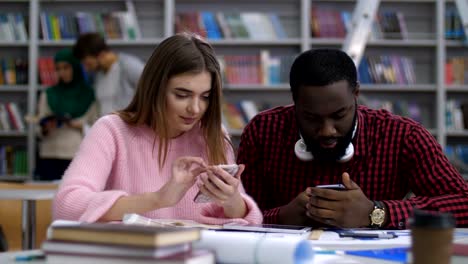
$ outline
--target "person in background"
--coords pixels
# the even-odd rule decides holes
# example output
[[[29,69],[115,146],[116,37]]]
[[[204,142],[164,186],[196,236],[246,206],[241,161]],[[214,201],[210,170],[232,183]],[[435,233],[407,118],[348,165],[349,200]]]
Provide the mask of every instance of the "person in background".
[[[101,117],[90,130],[65,175],[53,203],[53,218],[88,222],[121,220],[125,214],[135,213],[151,218],[188,219],[207,224],[220,224],[232,221],[257,224],[262,223],[262,215],[256,204],[244,191],[240,179],[244,166],[240,165],[238,172],[232,176],[215,165],[235,163],[234,150],[221,122],[221,103],[222,97],[220,68],[213,47],[196,35],[180,34],[168,38],[157,46],[145,67],[134,97],[126,108],[113,114]],[[194,198],[199,190],[213,201],[208,203],[195,203]]]
[[[452,213],[456,219],[458,227],[468,227],[468,185],[448,160],[434,137],[420,124],[410,119],[398,116],[384,110],[373,110],[358,104],[359,86],[355,64],[345,52],[333,49],[318,49],[304,52],[294,60],[290,73],[290,84],[294,105],[278,107],[261,113],[254,117],[244,130],[241,139],[237,162],[247,165],[243,175],[243,183],[247,191],[258,203],[263,212],[265,222],[314,226],[333,226],[349,228],[367,227],[391,229],[409,228],[407,220],[411,217],[414,208]],[[342,183],[345,188],[341,190],[317,188],[318,185]],[[404,199],[411,190],[415,197]]]
[[[74,54],[82,63],[86,71],[93,74],[93,85],[95,89],[99,108],[100,116],[105,115],[121,109],[128,105],[134,94],[140,77],[144,67],[144,63],[138,58],[132,55],[124,53],[117,53],[110,49],[105,40],[99,33],[87,33],[79,36],[73,48]]]
[[[83,138],[84,127],[91,124],[98,118],[97,113],[94,91],[84,80],[83,74],[79,60],[74,57],[71,49],[63,49],[56,54],[54,59],[59,82],[55,85],[46,89],[40,96],[38,107],[39,131],[40,140],[39,145],[39,159],[37,165],[36,172],[40,180],[56,180],[61,179],[63,174],[77,151]]]

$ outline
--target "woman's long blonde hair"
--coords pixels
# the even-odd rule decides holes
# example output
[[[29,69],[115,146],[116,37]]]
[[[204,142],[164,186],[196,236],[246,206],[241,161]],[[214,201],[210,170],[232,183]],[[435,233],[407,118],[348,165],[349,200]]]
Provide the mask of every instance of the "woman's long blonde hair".
[[[146,125],[152,129],[159,138],[160,143],[158,148],[159,152],[158,159],[161,168],[166,159],[168,150],[168,125],[170,121],[166,117],[166,97],[169,79],[177,74],[190,73],[196,74],[207,70],[211,75],[211,88],[208,107],[201,120],[201,126],[206,142],[206,150],[210,164],[222,164],[227,162],[226,150],[232,146],[222,130],[221,117],[222,84],[219,64],[212,46],[195,34],[181,33],[168,38],[158,45],[147,62],[139,81],[136,92],[130,104],[124,109],[116,113],[127,123],[133,125]]]

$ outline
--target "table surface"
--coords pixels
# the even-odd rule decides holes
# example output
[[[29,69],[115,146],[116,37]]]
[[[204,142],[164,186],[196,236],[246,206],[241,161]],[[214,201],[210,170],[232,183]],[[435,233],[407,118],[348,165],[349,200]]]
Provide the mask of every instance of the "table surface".
[[[5,200],[48,200],[53,199],[54,196],[57,190],[55,189],[1,189],[0,192],[0,199]]]
[[[29,250],[27,251],[20,251],[4,253],[0,253],[0,263],[5,264],[24,263],[45,264],[48,262],[45,260],[33,260],[25,262],[23,261],[15,261],[15,257],[18,256],[36,255],[41,254],[41,250]],[[360,264],[361,262],[352,259],[348,259],[344,256],[334,255],[315,255],[313,263],[318,264]],[[129,261],[129,264],[133,262]]]

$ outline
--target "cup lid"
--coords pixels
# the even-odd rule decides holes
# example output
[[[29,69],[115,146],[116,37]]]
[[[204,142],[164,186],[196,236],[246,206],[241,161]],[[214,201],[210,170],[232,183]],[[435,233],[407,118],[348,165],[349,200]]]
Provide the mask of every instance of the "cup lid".
[[[423,210],[415,209],[412,217],[409,221],[411,227],[435,228],[454,228],[456,225],[456,221],[451,213],[440,212],[428,211]]]

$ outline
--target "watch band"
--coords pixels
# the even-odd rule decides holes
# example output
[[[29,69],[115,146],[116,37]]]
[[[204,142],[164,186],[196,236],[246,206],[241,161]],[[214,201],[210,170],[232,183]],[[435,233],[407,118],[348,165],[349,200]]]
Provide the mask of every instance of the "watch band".
[[[374,205],[374,209],[378,208],[379,209],[385,209],[385,208],[382,202],[378,201],[373,201]]]

